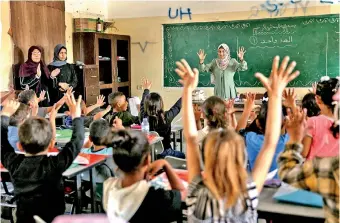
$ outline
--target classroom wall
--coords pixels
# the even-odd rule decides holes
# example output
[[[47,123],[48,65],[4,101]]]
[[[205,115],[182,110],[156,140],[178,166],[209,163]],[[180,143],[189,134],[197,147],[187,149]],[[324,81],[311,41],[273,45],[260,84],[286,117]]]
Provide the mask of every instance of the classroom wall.
[[[132,19],[117,19],[115,25],[120,31],[115,31],[109,30],[109,32],[114,33],[130,35],[131,37],[131,42],[140,42],[143,47],[145,41],[157,43],[147,45],[144,54],[141,50],[139,45],[135,44],[131,44],[131,66],[132,88],[132,96],[142,96],[142,90],[137,90],[137,85],[141,84],[141,80],[144,76],[152,81],[152,90],[160,93],[163,97],[166,108],[168,108],[180,97],[182,92],[180,88],[176,89],[172,88],[168,89],[162,87],[163,79],[162,62],[162,52],[163,48],[162,41],[162,24],[196,22],[224,21],[239,20],[246,20],[251,16],[252,12],[249,11],[245,12],[233,12],[213,14],[192,15],[192,21],[183,17],[183,20],[177,19],[170,19],[166,16],[162,17],[136,18]],[[307,8],[305,15],[316,15],[338,13],[340,12],[340,6],[322,6],[320,7],[315,7]],[[303,16],[304,14],[302,9],[295,10],[293,9],[287,9],[283,15],[278,17]],[[242,93],[248,91],[265,92],[264,88],[238,88],[237,91]],[[253,19],[271,18],[267,11],[261,11]],[[297,91],[300,99],[309,90],[305,88],[298,88]],[[203,88],[207,96],[213,95],[213,88]],[[245,58],[250,55],[246,54]]]

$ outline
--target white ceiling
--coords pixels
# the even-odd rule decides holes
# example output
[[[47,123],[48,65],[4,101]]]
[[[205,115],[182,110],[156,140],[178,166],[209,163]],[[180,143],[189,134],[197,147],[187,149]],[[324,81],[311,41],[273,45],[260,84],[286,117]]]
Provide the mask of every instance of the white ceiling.
[[[72,13],[76,17],[101,17],[106,19],[129,18],[164,16],[168,16],[169,7],[173,10],[182,7],[183,11],[190,7],[192,15],[199,14],[216,13],[242,11],[250,11],[256,7],[261,10],[261,4],[265,4],[266,0],[258,1],[260,0],[238,0],[240,1],[232,0],[217,1],[208,0],[202,1],[204,0],[173,1],[157,0],[159,1],[151,0],[147,1],[113,0],[65,0],[66,11]],[[307,5],[307,7],[318,5],[328,5],[330,4],[320,3],[320,0],[272,0],[268,1],[273,5],[267,7],[275,7],[275,5],[279,6],[281,3],[289,8],[299,7]],[[339,0],[330,0],[337,4],[339,3]],[[297,2],[294,4],[290,2]]]

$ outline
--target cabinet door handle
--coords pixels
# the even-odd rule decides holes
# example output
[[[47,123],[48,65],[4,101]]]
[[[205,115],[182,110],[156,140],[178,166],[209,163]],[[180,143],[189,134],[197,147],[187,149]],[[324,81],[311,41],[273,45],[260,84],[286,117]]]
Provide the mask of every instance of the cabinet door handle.
[[[92,78],[96,78],[98,76],[89,76]]]

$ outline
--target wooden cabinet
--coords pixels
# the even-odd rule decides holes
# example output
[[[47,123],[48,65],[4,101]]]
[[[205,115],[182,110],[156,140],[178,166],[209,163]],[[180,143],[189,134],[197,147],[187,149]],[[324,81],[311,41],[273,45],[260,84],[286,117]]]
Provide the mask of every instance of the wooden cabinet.
[[[96,103],[92,101],[97,92],[106,96],[112,92],[119,91],[123,92],[127,97],[131,97],[131,67],[130,44],[130,36],[96,33],[78,33],[73,33],[73,44],[74,60],[83,62],[86,64],[84,72],[84,82],[86,103],[88,104]]]

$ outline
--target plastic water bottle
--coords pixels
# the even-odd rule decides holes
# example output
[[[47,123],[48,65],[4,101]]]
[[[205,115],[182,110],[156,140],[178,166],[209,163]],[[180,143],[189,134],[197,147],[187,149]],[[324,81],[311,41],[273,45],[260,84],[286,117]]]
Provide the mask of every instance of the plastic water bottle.
[[[143,118],[143,123],[142,121],[141,126],[142,132],[147,133],[149,133],[150,128],[148,120],[148,118]]]

